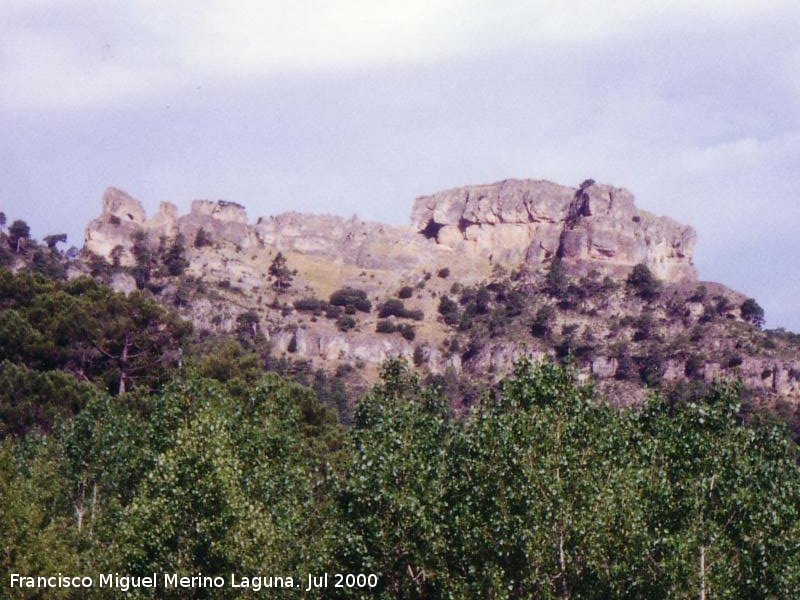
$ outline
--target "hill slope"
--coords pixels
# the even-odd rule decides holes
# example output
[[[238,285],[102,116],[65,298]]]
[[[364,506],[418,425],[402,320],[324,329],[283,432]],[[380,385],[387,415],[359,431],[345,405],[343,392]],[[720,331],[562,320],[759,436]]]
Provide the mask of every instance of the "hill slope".
[[[496,381],[519,357],[573,359],[585,379],[594,379],[611,400],[623,404],[640,401],[646,388],[661,387],[680,397],[721,376],[740,376],[758,403],[795,405],[800,399],[800,354],[796,335],[761,331],[758,304],[716,282],[699,282],[691,259],[696,237],[692,228],[638,209],[629,191],[588,180],[575,189],[545,181],[509,180],[492,184],[459,188],[416,199],[412,213],[413,226],[398,227],[332,216],[289,213],[249,221],[243,206],[228,202],[194,201],[189,214],[178,216],[175,206],[164,202],[156,215],[148,219],[139,201],[112,187],[104,195],[102,213],[87,226],[84,251],[90,262],[108,265],[94,271],[121,291],[148,287],[161,302],[173,306],[202,330],[228,332],[243,328],[266,338],[274,355],[305,359],[318,368],[353,367],[350,384],[365,386],[374,381],[378,366],[390,356],[404,355],[425,373],[448,380],[467,372],[473,381]],[[457,402],[470,402],[463,389]]]

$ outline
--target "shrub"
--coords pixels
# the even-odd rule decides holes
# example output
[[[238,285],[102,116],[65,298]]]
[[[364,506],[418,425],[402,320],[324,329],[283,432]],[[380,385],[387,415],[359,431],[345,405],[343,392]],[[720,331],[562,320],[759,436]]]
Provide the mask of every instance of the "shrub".
[[[561,259],[557,257],[552,260],[546,276],[546,291],[551,295],[562,300],[566,297],[569,287],[569,277]]]
[[[555,309],[549,305],[544,305],[539,308],[536,314],[533,322],[531,326],[531,332],[535,337],[548,338],[552,331],[552,325],[555,318]]]
[[[695,290],[693,294],[689,299],[690,302],[698,303],[702,303],[706,299],[707,295],[707,288],[703,285],[699,285]]]
[[[423,364],[424,360],[424,349],[420,346],[416,346],[414,350],[413,357],[413,361],[415,366],[419,367]]]
[[[379,318],[386,318],[390,316],[403,317],[406,309],[402,300],[394,299],[387,299],[383,304],[380,305],[378,314]]]
[[[449,277],[450,273],[450,272],[449,268],[445,267],[441,269],[437,272],[438,277],[443,278],[443,279]]]
[[[376,325],[376,332],[381,333],[390,334],[396,332],[397,328],[393,322],[388,320],[379,320]]]
[[[404,323],[397,326],[397,330],[402,336],[404,338],[409,341],[413,341],[415,338],[415,328],[409,324]]]
[[[412,297],[414,289],[410,286],[402,286],[398,292],[398,297],[402,299],[407,299]]]
[[[758,304],[756,300],[752,298],[748,298],[740,305],[740,313],[742,318],[746,321],[760,328],[763,326],[765,319],[765,313],[762,307]]]
[[[489,308],[491,297],[489,291],[485,286],[481,286],[477,291],[475,298],[475,302],[476,310],[478,314],[488,314]]]
[[[308,297],[297,300],[293,303],[294,307],[299,311],[312,312],[316,313],[322,311],[326,307],[326,303],[323,301],[314,297]]]
[[[727,356],[726,364],[728,368],[735,368],[740,366],[743,362],[743,358],[738,354],[734,354],[728,357]]]
[[[617,362],[617,368],[614,376],[616,380],[624,381],[625,380],[631,379],[634,373],[634,363],[631,357],[626,352],[621,352],[616,356]]]
[[[459,311],[458,304],[446,295],[442,295],[439,302],[438,311],[442,315],[444,322],[448,325],[453,326],[459,322]]]
[[[725,296],[721,295],[714,296],[716,310],[719,315],[724,315],[734,308],[734,306],[730,299]]]
[[[643,263],[636,265],[628,276],[626,282],[629,290],[645,300],[651,300],[657,297],[661,290],[662,285],[660,280],[654,276],[650,269]]]
[[[654,345],[649,349],[647,353],[639,358],[639,374],[642,382],[650,387],[655,387],[659,385],[666,369],[664,353],[659,347]]]
[[[372,307],[365,291],[349,287],[344,287],[331,294],[329,301],[331,305],[345,307],[350,307],[367,313],[371,311]]]
[[[617,290],[620,285],[609,276],[605,276],[602,281],[602,290],[607,293],[613,292]]]
[[[689,378],[695,378],[699,376],[702,372],[704,366],[704,362],[701,357],[695,354],[692,354],[687,358],[684,369],[684,374]]]
[[[505,312],[507,317],[512,318],[521,315],[526,305],[526,298],[525,293],[519,290],[511,290],[505,298]]]
[[[391,298],[379,306],[379,318],[385,318],[390,317],[407,318],[415,320],[421,320],[425,317],[423,311],[419,310],[410,310],[406,309],[403,302],[397,299]]]
[[[633,341],[643,341],[652,338],[656,333],[656,324],[651,313],[643,313],[635,322],[636,329],[633,336]]]
[[[465,350],[462,354],[462,360],[466,362],[477,356],[483,350],[484,344],[482,340],[478,337],[472,337],[469,341]]]
[[[350,316],[345,315],[339,318],[336,322],[337,328],[341,331],[346,332],[356,327],[356,321]]]
[[[178,232],[164,258],[164,263],[170,276],[181,276],[190,263],[185,257],[185,239],[183,235]]]
[[[205,229],[201,227],[197,232],[194,241],[194,247],[199,248],[212,245],[213,242],[209,234]]]
[[[287,347],[287,351],[290,353],[294,353],[296,352],[298,348],[298,344],[296,334],[293,334],[291,338]]]
[[[364,298],[356,301],[353,305],[354,308],[360,311],[365,313],[369,313],[372,309],[371,303],[368,299]]]

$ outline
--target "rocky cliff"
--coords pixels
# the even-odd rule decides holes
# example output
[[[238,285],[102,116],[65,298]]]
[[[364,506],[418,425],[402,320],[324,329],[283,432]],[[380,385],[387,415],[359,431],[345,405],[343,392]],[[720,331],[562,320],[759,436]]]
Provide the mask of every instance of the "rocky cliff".
[[[708,382],[720,376],[738,375],[753,389],[776,398],[800,399],[800,363],[794,342],[774,337],[748,323],[740,307],[745,297],[720,285],[699,282],[691,258],[697,236],[691,227],[639,210],[628,190],[587,181],[575,188],[544,181],[508,180],[492,184],[457,188],[418,198],[412,209],[412,225],[401,227],[331,216],[288,213],[249,220],[243,207],[232,202],[195,200],[188,214],[179,215],[174,205],[165,202],[150,219],[138,201],[114,187],[105,192],[102,214],[86,227],[85,251],[106,259],[111,266],[110,284],[124,291],[144,286],[195,322],[202,331],[236,332],[245,316],[279,356],[310,361],[314,366],[328,369],[344,364],[360,366],[368,382],[384,359],[402,354],[432,376],[470,372],[478,379],[497,379],[521,356],[575,360],[584,376],[595,380],[621,403],[640,399],[647,386]],[[331,293],[346,288],[358,290],[371,304],[369,311],[334,305]],[[640,294],[625,281],[635,266],[643,264],[654,277],[653,291]],[[178,239],[186,262],[178,277],[158,264]],[[137,264],[134,243],[148,247],[148,265]],[[276,280],[274,266],[279,254],[286,264],[283,284]],[[145,267],[151,279],[133,279]]]
[[[523,262],[538,265],[555,256],[561,257],[577,273],[585,274],[594,268],[602,273],[621,275],[638,263],[644,263],[659,277],[670,282],[692,280],[697,278],[691,259],[696,239],[694,230],[665,217],[655,217],[636,208],[632,194],[627,190],[588,181],[578,188],[565,187],[546,181],[508,180],[495,184],[457,188],[417,199],[411,216],[416,229],[445,247],[501,263],[515,265]]]
[[[192,240],[202,227],[215,240],[224,240],[244,249],[257,246],[317,256],[362,267],[380,269],[414,269],[422,266],[467,259],[466,268],[482,270],[488,264],[514,268],[524,265],[537,269],[555,256],[561,257],[574,273],[585,274],[594,269],[603,274],[621,276],[638,263],[645,263],[657,276],[669,282],[697,280],[691,258],[696,239],[694,230],[665,217],[655,217],[635,207],[632,194],[624,189],[586,182],[579,188],[564,187],[547,181],[508,180],[493,184],[457,188],[418,198],[412,210],[412,227],[397,227],[332,216],[291,213],[259,218],[251,227],[243,206],[231,202],[195,200],[188,215],[178,216],[174,204],[162,202],[157,215],[147,220],[142,204],[117,188],[109,188],[103,198],[103,213],[86,227],[85,248],[109,259],[114,248],[120,246],[122,265],[132,265],[132,232],[139,229],[154,239],[182,234]]]

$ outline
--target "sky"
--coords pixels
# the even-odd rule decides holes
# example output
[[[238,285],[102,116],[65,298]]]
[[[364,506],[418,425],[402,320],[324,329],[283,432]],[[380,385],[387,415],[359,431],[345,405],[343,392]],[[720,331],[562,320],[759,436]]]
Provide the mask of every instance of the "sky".
[[[718,281],[757,299],[767,313],[767,326],[800,331],[800,39],[800,3],[774,1],[637,2],[404,0],[174,1],[3,0],[0,6],[0,208],[10,219],[25,218],[36,237],[67,231],[70,243],[81,246],[83,226],[100,212],[103,190],[113,184],[141,200],[150,214],[163,199],[186,211],[193,198],[226,199],[246,205],[250,219],[289,210],[337,214],[396,224],[408,223],[414,197],[452,187],[515,178],[546,179],[573,186],[588,178],[631,189],[639,207],[695,226],[699,236],[694,258],[702,280]]]

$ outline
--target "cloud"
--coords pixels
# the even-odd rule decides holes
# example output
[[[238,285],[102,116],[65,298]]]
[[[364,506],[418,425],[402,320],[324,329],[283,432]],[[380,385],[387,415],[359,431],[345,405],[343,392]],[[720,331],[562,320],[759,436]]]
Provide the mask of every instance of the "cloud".
[[[476,2],[449,0],[296,2],[128,1],[6,0],[0,4],[0,158],[9,176],[0,179],[0,199],[22,216],[34,211],[48,234],[67,223],[76,229],[94,213],[103,184],[116,184],[151,202],[209,196],[242,201],[255,216],[290,209],[358,214],[373,219],[404,224],[413,196],[458,185],[516,177],[539,177],[573,185],[588,177],[630,188],[643,208],[696,226],[700,238],[696,255],[702,276],[745,289],[764,270],[770,281],[748,290],[785,323],[800,327],[782,303],[797,293],[796,252],[769,242],[781,237],[794,239],[800,215],[796,162],[800,147],[800,49],[793,28],[800,16],[797,2]]]
[[[197,0],[190,4],[176,1],[102,2],[46,0],[34,3],[24,0],[6,0],[0,7],[0,24],[5,35],[0,40],[0,106],[11,110],[95,107],[140,100],[204,82],[310,71],[333,72],[484,56],[526,45],[575,47],[610,41],[636,30],[657,28],[665,21],[709,20],[731,24],[744,21],[756,10],[764,11],[761,2],[673,2],[666,8],[636,1],[607,3],[543,1],[502,3],[449,0],[413,0],[376,2],[369,0],[326,2],[315,0],[244,0],[236,2]]]

